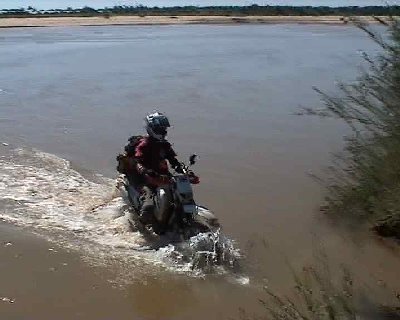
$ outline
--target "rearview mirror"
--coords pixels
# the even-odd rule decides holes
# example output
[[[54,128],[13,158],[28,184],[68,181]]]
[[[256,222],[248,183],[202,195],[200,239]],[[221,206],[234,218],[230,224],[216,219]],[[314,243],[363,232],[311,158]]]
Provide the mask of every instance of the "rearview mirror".
[[[190,165],[194,165],[196,161],[197,156],[196,154],[192,154],[189,158],[189,163]]]

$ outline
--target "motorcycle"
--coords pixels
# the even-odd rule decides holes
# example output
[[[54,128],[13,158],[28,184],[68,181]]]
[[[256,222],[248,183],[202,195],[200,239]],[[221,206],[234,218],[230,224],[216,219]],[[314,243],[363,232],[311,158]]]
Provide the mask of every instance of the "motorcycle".
[[[215,232],[220,226],[217,218],[211,211],[204,207],[196,204],[193,193],[192,184],[199,184],[199,178],[189,169],[196,163],[196,154],[189,157],[189,165],[181,163],[182,173],[178,173],[153,177],[148,177],[151,185],[155,186],[153,195],[155,205],[152,220],[150,226],[142,223],[142,227],[145,227],[147,231],[151,231],[157,234],[162,234],[166,232],[172,232],[176,234],[180,234],[184,241],[195,235],[205,232]],[[133,210],[134,220],[130,223],[140,222],[140,211],[143,204],[143,199],[140,189],[130,184],[125,174],[122,179],[123,190]]]

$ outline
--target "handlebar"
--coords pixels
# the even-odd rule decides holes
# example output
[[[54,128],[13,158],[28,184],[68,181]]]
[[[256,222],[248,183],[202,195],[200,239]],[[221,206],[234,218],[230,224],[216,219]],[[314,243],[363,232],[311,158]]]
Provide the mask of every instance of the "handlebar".
[[[192,155],[190,159],[190,163],[191,164],[187,165],[183,162],[180,162],[180,167],[182,170],[183,174],[187,175],[191,184],[198,184],[200,181],[199,177],[195,175],[193,171],[190,170],[190,166],[192,166],[195,162],[195,155]],[[171,183],[172,176],[170,175],[160,175],[154,176],[146,175],[147,182],[150,184],[157,186],[161,186],[166,185]]]
[[[168,175],[160,175],[155,177],[151,177],[147,175],[146,176],[148,183],[153,185],[160,186],[169,184],[171,181],[171,177]]]

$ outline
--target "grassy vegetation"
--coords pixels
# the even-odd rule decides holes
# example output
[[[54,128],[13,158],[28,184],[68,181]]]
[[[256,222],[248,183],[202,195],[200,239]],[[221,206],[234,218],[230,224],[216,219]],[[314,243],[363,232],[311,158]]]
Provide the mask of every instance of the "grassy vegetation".
[[[357,312],[354,304],[353,281],[351,275],[347,270],[343,269],[343,274],[342,283],[339,285],[333,283],[328,266],[324,264],[324,269],[321,271],[311,267],[303,269],[303,272],[299,275],[294,272],[295,282],[294,295],[290,297],[276,295],[273,291],[264,286],[265,293],[265,297],[259,300],[266,312],[265,316],[258,318],[252,316],[248,316],[242,311],[241,320],[256,319],[283,320],[334,320],[338,319],[343,320],[353,320],[357,319]]]
[[[299,7],[293,6],[261,6],[257,5],[243,6],[211,6],[207,7],[187,6],[182,7],[178,6],[172,7],[148,7],[140,5],[136,6],[116,6],[108,8],[96,9],[90,7],[44,10],[38,10],[32,7],[0,10],[0,17],[25,17],[34,16],[38,17],[71,16],[82,16],[86,17],[95,16],[100,16],[109,17],[113,15],[136,15],[140,16],[155,15],[180,16],[184,15],[205,16],[211,15],[222,16],[252,16],[256,15],[273,16],[287,15],[288,16],[322,16],[326,15],[349,16],[369,16],[374,15],[379,16],[396,15],[400,15],[400,6],[373,6],[361,7],[353,6],[333,8],[326,6],[313,7],[311,6],[303,6]]]
[[[400,296],[398,293],[387,291],[385,295],[387,301],[390,301],[391,306],[383,305],[371,300],[365,300],[362,292],[356,292],[352,274],[343,266],[341,270],[341,276],[339,280],[334,282],[328,261],[325,256],[322,260],[318,261],[318,267],[312,267],[304,268],[300,274],[293,271],[295,283],[294,290],[290,296],[282,295],[278,295],[268,287],[264,287],[265,296],[259,300],[265,311],[265,314],[261,316],[250,315],[243,309],[240,310],[240,320],[346,320],[369,319],[381,319],[400,320]],[[377,297],[370,297],[374,300]]]
[[[399,20],[392,18],[389,26],[390,34],[390,39],[384,39],[361,22],[357,22],[358,26],[362,29],[378,44],[382,47],[383,53],[375,59],[363,54],[370,68],[354,83],[340,85],[342,95],[333,97],[319,91],[323,98],[326,108],[322,110],[305,109],[305,113],[323,116],[334,116],[346,122],[354,134],[347,138],[345,152],[340,156],[336,156],[328,184],[328,193],[326,211],[336,216],[353,218],[357,223],[361,221],[369,223],[381,235],[400,239],[400,24]]]
[[[262,309],[255,314],[239,307],[239,320],[357,320],[361,319],[388,320],[400,320],[400,293],[394,284],[386,283],[382,281],[370,282],[366,285],[362,280],[363,276],[359,277],[356,270],[351,270],[343,264],[334,263],[327,254],[322,242],[318,241],[314,247],[313,264],[304,267],[300,270],[294,269],[288,261],[287,264],[293,279],[293,290],[285,290],[286,294],[282,294],[282,289],[268,285],[263,287],[264,292],[258,300]],[[265,246],[265,240],[261,244]],[[366,272],[362,269],[361,274]],[[372,276],[372,279],[379,278]]]
[[[369,35],[384,51],[376,59],[363,54],[369,67],[355,83],[339,85],[342,93],[338,96],[330,96],[318,90],[326,104],[324,109],[305,109],[304,114],[335,117],[346,122],[352,131],[352,135],[347,137],[345,152],[335,157],[327,183],[328,192],[326,212],[337,217],[370,223],[379,234],[400,239],[400,22],[392,17],[389,27],[390,39],[384,38],[359,21],[355,21],[357,25]],[[359,303],[361,295],[355,292],[352,274],[346,268],[342,269],[341,281],[335,281],[326,258],[318,259],[317,267],[304,268],[300,274],[293,271],[295,282],[295,292],[289,296],[280,296],[269,288],[265,288],[265,297],[259,301],[265,307],[265,315],[260,317],[250,316],[243,310],[241,320],[254,319],[285,320],[325,320],[386,319],[400,319],[400,306],[389,307],[377,304],[373,295],[369,294],[368,308]],[[389,300],[400,305],[400,292],[387,292]]]

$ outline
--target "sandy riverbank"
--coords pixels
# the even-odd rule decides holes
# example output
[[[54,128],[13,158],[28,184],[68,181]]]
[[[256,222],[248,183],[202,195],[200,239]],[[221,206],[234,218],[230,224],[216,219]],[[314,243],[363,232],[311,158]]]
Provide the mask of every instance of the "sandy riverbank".
[[[54,17],[39,18],[35,17],[29,18],[0,18],[0,28],[17,27],[39,27],[62,26],[87,26],[110,25],[154,25],[187,24],[224,24],[247,23],[284,23],[307,24],[343,24],[347,21],[341,16],[252,16],[243,17],[225,16],[147,16],[143,17],[135,16],[113,16],[109,18],[101,17]],[[358,17],[369,22],[376,21],[371,17]]]

